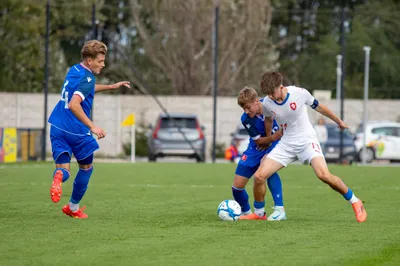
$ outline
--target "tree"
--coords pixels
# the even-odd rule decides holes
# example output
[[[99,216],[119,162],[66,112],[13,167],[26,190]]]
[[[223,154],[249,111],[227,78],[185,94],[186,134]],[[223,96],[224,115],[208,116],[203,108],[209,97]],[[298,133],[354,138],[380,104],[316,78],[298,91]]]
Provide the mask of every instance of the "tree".
[[[183,1],[176,0],[164,1],[147,1],[129,0],[135,25],[143,45],[143,56],[147,57],[157,69],[157,76],[169,81],[172,93],[198,95],[209,94],[211,89],[211,37],[213,21],[213,3],[209,1],[197,1],[193,0]],[[269,1],[262,0],[238,1],[222,0],[218,2],[221,10],[219,35],[219,86],[221,94],[231,94],[239,90],[242,86],[257,83],[262,71],[269,69],[275,69],[279,66],[276,62],[279,54],[275,51],[277,46],[268,41],[272,17],[272,8]]]

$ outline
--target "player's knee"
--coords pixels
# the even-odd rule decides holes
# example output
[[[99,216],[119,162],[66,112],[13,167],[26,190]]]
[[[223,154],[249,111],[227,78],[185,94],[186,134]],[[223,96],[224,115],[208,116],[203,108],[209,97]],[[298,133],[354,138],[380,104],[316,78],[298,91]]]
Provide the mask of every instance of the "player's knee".
[[[257,171],[254,175],[254,182],[257,183],[265,183],[266,179],[261,173],[262,172]]]
[[[330,175],[329,171],[321,171],[317,173],[318,178],[325,183],[331,183],[331,173]]]
[[[81,160],[78,160],[79,167],[82,169],[90,169],[92,167],[93,159],[93,154],[91,154],[91,155]]]
[[[87,170],[93,168],[93,164],[79,164],[79,168],[83,170]]]

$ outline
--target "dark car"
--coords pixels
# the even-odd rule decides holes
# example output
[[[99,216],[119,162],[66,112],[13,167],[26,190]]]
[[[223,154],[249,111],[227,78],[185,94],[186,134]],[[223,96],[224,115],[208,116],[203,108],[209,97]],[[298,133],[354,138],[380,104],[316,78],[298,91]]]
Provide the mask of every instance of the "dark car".
[[[323,150],[326,161],[331,161],[338,162],[340,158],[340,131],[336,124],[326,124],[328,132],[328,137],[327,142],[323,146]],[[350,162],[355,161],[357,157],[357,152],[356,147],[354,143],[354,138],[352,134],[346,129],[343,133],[343,159],[344,159]]]
[[[181,156],[190,158],[194,158],[199,162],[205,162],[205,157],[206,139],[203,130],[205,129],[200,124],[196,115],[192,114],[178,114],[161,114],[158,118],[155,126],[152,130],[151,134],[149,134],[147,143],[148,145],[148,157],[149,161],[156,161],[157,157],[176,156]]]

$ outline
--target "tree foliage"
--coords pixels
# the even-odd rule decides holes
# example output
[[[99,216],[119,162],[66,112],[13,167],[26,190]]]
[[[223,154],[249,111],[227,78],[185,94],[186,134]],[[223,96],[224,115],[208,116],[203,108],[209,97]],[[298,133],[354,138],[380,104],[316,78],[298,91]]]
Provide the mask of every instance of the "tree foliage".
[[[311,89],[326,89],[335,91],[336,81],[336,55],[340,54],[340,28],[342,4],[345,3],[345,97],[353,98],[362,97],[364,74],[364,55],[363,46],[371,46],[370,96],[382,98],[400,98],[400,65],[395,63],[400,56],[399,21],[396,17],[400,10],[400,2],[393,0],[367,1],[295,0],[286,1],[276,0],[206,0],[202,1],[158,0],[72,0],[68,1],[51,1],[50,62],[49,90],[58,93],[68,67],[80,61],[80,50],[83,42],[91,38],[97,38],[105,42],[109,48],[105,71],[99,76],[99,81],[109,82],[124,79],[130,79],[136,88],[142,91],[146,87],[156,94],[207,95],[211,93],[212,68],[212,34],[214,6],[217,2],[220,8],[219,25],[218,78],[219,95],[234,95],[246,84],[257,88],[259,78],[263,71],[278,69],[285,74],[285,84],[295,84]],[[39,92],[43,90],[46,9],[44,0],[2,0],[0,4],[0,91]],[[93,33],[92,4],[96,4],[96,31]],[[121,93],[135,93],[135,90],[125,90]]]

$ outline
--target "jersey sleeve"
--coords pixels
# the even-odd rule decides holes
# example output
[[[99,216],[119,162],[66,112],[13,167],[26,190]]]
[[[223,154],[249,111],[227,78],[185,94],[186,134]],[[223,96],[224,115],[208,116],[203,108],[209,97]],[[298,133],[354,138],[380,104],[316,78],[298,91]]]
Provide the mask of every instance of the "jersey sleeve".
[[[93,90],[94,86],[95,86],[94,81],[91,77],[84,76],[80,81],[79,85],[77,89],[77,90],[73,93],[78,95],[82,98],[82,102]]]
[[[301,90],[302,94],[303,99],[304,98],[306,106],[307,105],[312,106],[314,103],[315,98],[313,97],[309,91],[305,89],[301,89],[302,91]]]
[[[259,131],[257,129],[254,120],[249,118],[249,117],[244,118],[246,119],[242,119],[242,123],[249,135],[253,140],[256,140],[261,137],[261,135]]]
[[[273,115],[273,114],[270,108],[267,103],[267,99],[264,98],[263,102],[262,100],[262,105],[263,115],[266,117],[272,117]]]

